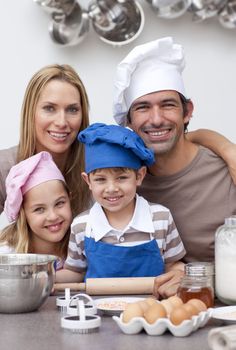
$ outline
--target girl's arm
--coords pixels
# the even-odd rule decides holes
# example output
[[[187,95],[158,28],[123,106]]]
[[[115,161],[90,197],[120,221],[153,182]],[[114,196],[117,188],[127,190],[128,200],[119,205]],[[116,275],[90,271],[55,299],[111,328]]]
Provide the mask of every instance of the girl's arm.
[[[82,273],[72,271],[64,268],[65,269],[63,269],[56,271],[56,275],[55,282],[58,283],[62,283],[83,282],[84,278],[84,274]]]
[[[189,141],[200,144],[210,149],[222,158],[226,163],[229,169],[229,171],[233,180],[234,184],[236,184],[236,144],[232,143],[232,142],[222,135],[214,131],[206,129],[200,129],[195,131],[187,133],[186,137]]]

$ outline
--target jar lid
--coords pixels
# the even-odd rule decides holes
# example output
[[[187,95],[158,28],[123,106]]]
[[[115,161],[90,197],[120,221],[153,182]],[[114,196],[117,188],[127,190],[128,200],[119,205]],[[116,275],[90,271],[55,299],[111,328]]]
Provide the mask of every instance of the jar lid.
[[[185,266],[185,274],[189,276],[207,276],[214,275],[214,264],[210,262],[190,262],[192,263],[187,263]]]
[[[236,216],[232,215],[231,217],[225,218],[225,225],[229,226],[233,226],[236,225]]]

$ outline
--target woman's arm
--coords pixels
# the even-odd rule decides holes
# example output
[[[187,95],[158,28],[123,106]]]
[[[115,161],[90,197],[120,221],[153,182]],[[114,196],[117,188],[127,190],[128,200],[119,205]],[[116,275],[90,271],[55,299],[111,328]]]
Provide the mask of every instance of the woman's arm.
[[[225,137],[217,132],[211,130],[205,129],[200,129],[195,131],[187,133],[186,137],[189,141],[200,144],[210,149],[222,158],[226,163],[229,169],[229,171],[233,180],[234,184],[236,184],[236,144],[235,144]]]

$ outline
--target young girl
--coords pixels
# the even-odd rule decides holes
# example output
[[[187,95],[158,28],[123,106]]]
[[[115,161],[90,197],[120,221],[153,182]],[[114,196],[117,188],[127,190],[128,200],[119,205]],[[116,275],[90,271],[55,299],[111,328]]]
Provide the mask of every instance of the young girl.
[[[61,268],[66,257],[69,235],[69,230],[72,219],[69,194],[64,178],[54,162],[51,155],[47,152],[41,152],[12,167],[7,177],[6,182],[7,197],[5,203],[4,210],[7,217],[11,224],[4,229],[0,236],[0,253],[37,253],[58,255],[58,260],[57,269]]]

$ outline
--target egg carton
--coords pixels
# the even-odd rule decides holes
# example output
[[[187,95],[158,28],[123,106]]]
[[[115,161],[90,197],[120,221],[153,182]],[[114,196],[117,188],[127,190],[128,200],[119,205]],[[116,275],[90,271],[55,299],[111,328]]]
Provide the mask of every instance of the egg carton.
[[[123,312],[119,317],[115,316],[112,317],[124,334],[135,334],[140,333],[143,329],[149,335],[156,336],[164,334],[167,330],[171,332],[174,336],[179,337],[184,337],[195,331],[200,328],[204,327],[212,315],[213,310],[214,309],[210,308],[205,311],[200,312],[198,315],[194,316],[189,320],[184,320],[180,325],[175,325],[167,318],[162,318],[158,319],[155,323],[151,324],[147,323],[147,321],[142,317],[134,317],[127,323],[122,322]]]

